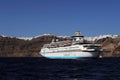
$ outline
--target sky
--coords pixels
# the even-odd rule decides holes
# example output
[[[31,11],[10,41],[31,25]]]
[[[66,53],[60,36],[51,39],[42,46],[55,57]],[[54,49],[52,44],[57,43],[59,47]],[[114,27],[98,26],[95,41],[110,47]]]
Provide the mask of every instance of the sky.
[[[73,35],[75,31],[80,31],[83,35],[88,36],[95,36],[107,34],[119,35],[120,33],[120,0],[0,0],[0,35],[12,36],[17,37],[30,37],[45,34],[52,34],[64,36],[68,35]]]

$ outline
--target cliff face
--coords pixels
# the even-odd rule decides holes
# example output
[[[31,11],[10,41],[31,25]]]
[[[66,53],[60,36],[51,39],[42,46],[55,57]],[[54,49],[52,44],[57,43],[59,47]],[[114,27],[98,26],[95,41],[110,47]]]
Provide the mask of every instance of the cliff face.
[[[41,37],[34,38],[30,40],[26,40],[15,38],[8,37],[4,37],[0,36],[0,57],[40,57],[41,55],[40,56],[39,52],[44,44],[50,43],[53,40],[51,39],[57,38],[62,41],[63,40],[70,40],[70,38],[68,37],[59,37],[52,35],[45,35],[43,36],[39,36]],[[98,43],[102,45],[102,49],[104,50],[101,54],[101,56],[106,57],[120,57],[120,37],[112,38],[108,37],[106,38],[100,39],[95,42]]]
[[[52,35],[44,35],[46,36],[42,36],[35,38],[34,38],[31,40],[25,40],[16,38],[4,37],[0,36],[0,57],[40,57],[41,55],[39,53],[41,49],[41,48],[43,45],[51,42],[53,38],[58,38],[60,40],[64,40],[68,38],[65,38],[59,37]]]
[[[120,37],[113,38],[107,37],[108,38],[104,38],[97,41],[98,44],[99,42],[102,46],[103,52],[102,51],[101,56],[106,57],[120,57]]]

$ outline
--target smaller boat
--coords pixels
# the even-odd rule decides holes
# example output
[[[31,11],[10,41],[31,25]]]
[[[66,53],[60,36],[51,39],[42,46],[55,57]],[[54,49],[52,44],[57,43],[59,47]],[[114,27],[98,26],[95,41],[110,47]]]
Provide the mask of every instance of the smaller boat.
[[[71,39],[73,40],[62,41],[52,42],[49,44],[45,44],[42,49],[41,48],[40,54],[44,57],[52,59],[74,59],[89,58],[95,58],[99,57],[99,55],[101,51],[101,45],[99,44],[89,43],[85,41],[84,36],[81,36],[80,32],[75,32],[75,36],[71,36]]]

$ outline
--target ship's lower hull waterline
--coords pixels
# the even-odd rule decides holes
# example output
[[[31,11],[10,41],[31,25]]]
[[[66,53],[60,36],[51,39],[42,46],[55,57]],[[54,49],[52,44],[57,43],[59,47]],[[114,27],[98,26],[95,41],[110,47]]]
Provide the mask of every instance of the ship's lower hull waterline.
[[[54,53],[47,53],[43,54],[45,53],[41,54],[44,58],[45,57],[51,59],[82,59],[95,58],[99,57],[99,53],[101,52],[57,52],[59,53],[56,52]]]

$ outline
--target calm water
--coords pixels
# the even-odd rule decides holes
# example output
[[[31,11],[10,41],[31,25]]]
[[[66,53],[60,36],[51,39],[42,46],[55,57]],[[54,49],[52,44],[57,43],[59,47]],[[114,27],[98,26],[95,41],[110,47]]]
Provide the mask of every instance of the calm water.
[[[120,58],[105,58],[97,59],[79,60],[54,60],[42,58],[0,58],[0,80],[120,80]]]

